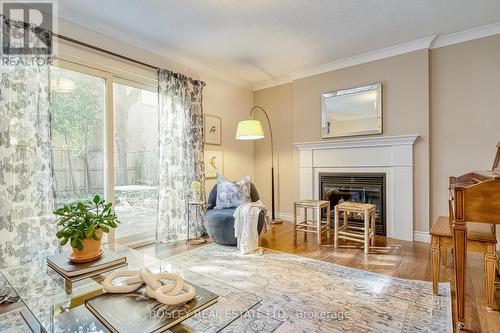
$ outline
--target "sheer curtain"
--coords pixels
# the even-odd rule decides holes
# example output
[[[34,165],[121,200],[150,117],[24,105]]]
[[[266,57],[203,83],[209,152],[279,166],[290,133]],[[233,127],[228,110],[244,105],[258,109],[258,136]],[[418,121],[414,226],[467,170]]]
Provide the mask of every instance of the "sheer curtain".
[[[159,114],[159,163],[158,220],[157,224],[156,237],[157,242],[171,242],[186,239],[188,215],[188,203],[191,199],[191,185],[192,181],[198,181],[202,184],[201,193],[203,201],[205,196],[204,183],[204,140],[203,125],[202,92],[205,83],[164,69],[158,69]],[[190,229],[194,234],[194,224],[192,218],[192,224]],[[204,232],[201,225],[199,232]]]
[[[15,65],[6,64],[2,61],[0,65],[0,221],[0,268],[24,263],[37,258],[42,258],[57,250],[57,241],[55,237],[55,226],[50,218],[54,207],[54,192],[52,172],[51,122],[49,108],[49,88],[50,67],[47,60],[24,64],[20,63]],[[31,28],[24,23],[11,21],[0,15],[6,25],[21,32]]]

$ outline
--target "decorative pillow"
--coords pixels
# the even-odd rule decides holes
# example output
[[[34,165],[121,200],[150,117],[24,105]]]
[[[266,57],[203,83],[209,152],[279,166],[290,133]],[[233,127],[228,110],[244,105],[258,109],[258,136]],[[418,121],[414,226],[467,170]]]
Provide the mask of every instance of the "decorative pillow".
[[[251,177],[247,176],[243,178],[239,181],[231,181],[218,174],[217,177],[217,192],[216,205],[215,209],[235,208],[242,204],[251,202]]]

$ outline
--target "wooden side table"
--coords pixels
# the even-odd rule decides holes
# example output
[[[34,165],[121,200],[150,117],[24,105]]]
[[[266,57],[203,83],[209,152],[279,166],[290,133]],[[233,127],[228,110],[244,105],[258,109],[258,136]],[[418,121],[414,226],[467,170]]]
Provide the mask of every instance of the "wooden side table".
[[[330,201],[318,200],[301,200],[303,201],[294,202],[293,214],[294,232],[316,233],[317,235],[318,244],[321,245],[321,237],[323,232],[327,231],[327,237],[330,238]],[[297,209],[304,208],[304,220],[300,222],[297,221]],[[312,220],[308,220],[308,209],[315,211],[315,218]],[[326,219],[324,222],[322,219],[322,209],[326,207]]]
[[[374,247],[375,233],[375,219],[376,205],[371,204],[352,202],[343,202],[335,206],[334,245],[336,250],[338,247],[338,239],[344,239],[359,242],[364,244],[364,253],[368,254],[370,246]],[[364,226],[360,227],[348,226],[348,216],[351,214],[361,214],[364,219]],[[339,228],[340,213],[343,213],[343,226]]]
[[[495,249],[497,241],[495,233],[495,224],[473,223],[468,223],[467,242],[468,251],[478,252],[484,255],[485,294],[487,306],[492,309],[496,307],[494,295],[495,289],[495,278],[496,274],[495,265]],[[432,271],[433,293],[437,295],[441,263],[446,264],[446,259],[447,249],[453,248],[452,224],[453,220],[448,217],[440,216],[432,227],[430,232],[432,241],[432,258]]]

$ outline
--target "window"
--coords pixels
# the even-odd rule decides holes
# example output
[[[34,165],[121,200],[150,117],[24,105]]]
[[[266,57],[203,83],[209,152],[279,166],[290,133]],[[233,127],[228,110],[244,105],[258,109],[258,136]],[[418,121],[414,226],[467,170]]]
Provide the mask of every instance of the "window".
[[[158,122],[157,93],[115,82],[113,88],[114,158],[114,188],[115,210],[121,223],[115,234],[117,241],[128,244],[146,242],[154,239],[157,216],[158,180]]]
[[[158,96],[154,89],[146,85],[116,77],[107,72],[60,60],[57,66],[51,68],[51,100],[54,170],[57,206],[91,199],[97,193],[113,203],[120,223],[118,227],[110,232],[110,241],[114,240],[127,245],[138,245],[154,241],[157,217],[158,153]]]
[[[58,67],[52,67],[51,74],[51,98],[54,174],[55,178],[56,200],[58,206],[81,200],[87,200],[95,194],[104,195],[104,149],[105,143],[104,130],[105,126],[104,122],[106,108],[105,79],[80,72]]]

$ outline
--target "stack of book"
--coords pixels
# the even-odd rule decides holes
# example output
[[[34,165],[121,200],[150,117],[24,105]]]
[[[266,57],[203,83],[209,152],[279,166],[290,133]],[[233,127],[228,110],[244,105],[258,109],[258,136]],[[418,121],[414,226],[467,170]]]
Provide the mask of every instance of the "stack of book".
[[[152,333],[163,332],[175,325],[183,321],[217,302],[218,295],[203,288],[195,284],[189,283],[196,291],[196,296],[192,300],[176,305],[165,305],[147,296],[145,285],[133,292],[129,293],[106,293],[87,300],[84,305],[112,332],[117,333]],[[216,313],[207,314],[207,316],[214,316]]]
[[[127,260],[125,256],[116,253],[110,250],[104,249],[103,254],[100,258],[90,262],[84,263],[74,263],[69,260],[68,253],[61,253],[47,258],[47,265],[67,280],[71,282],[75,282],[90,277],[121,267],[127,266]]]
[[[185,303],[174,305],[165,305],[147,296],[145,285],[131,293],[120,294],[106,293],[86,300],[84,305],[77,306],[56,316],[54,320],[55,331],[60,332],[139,333],[154,333],[167,331],[174,332],[195,331],[188,325],[184,325],[183,328],[175,329],[173,327],[199,312],[209,307],[217,302],[218,295],[194,284],[190,283],[195,289],[197,294],[195,298]],[[209,316],[215,316],[216,312],[205,314]]]
[[[216,303],[218,299],[218,295],[195,284],[188,283],[196,290],[196,295],[192,300],[176,305],[165,305],[147,296],[145,283],[139,289],[129,293],[105,293],[86,299],[84,305],[75,304],[69,309],[56,317],[55,326],[62,331],[69,332],[85,330],[89,331],[131,333],[152,333],[162,332],[181,322]],[[63,253],[47,258],[47,265],[69,282],[75,282],[127,265],[127,257],[105,249],[103,255],[98,259],[92,262],[77,264],[71,262],[68,258],[68,253]]]

